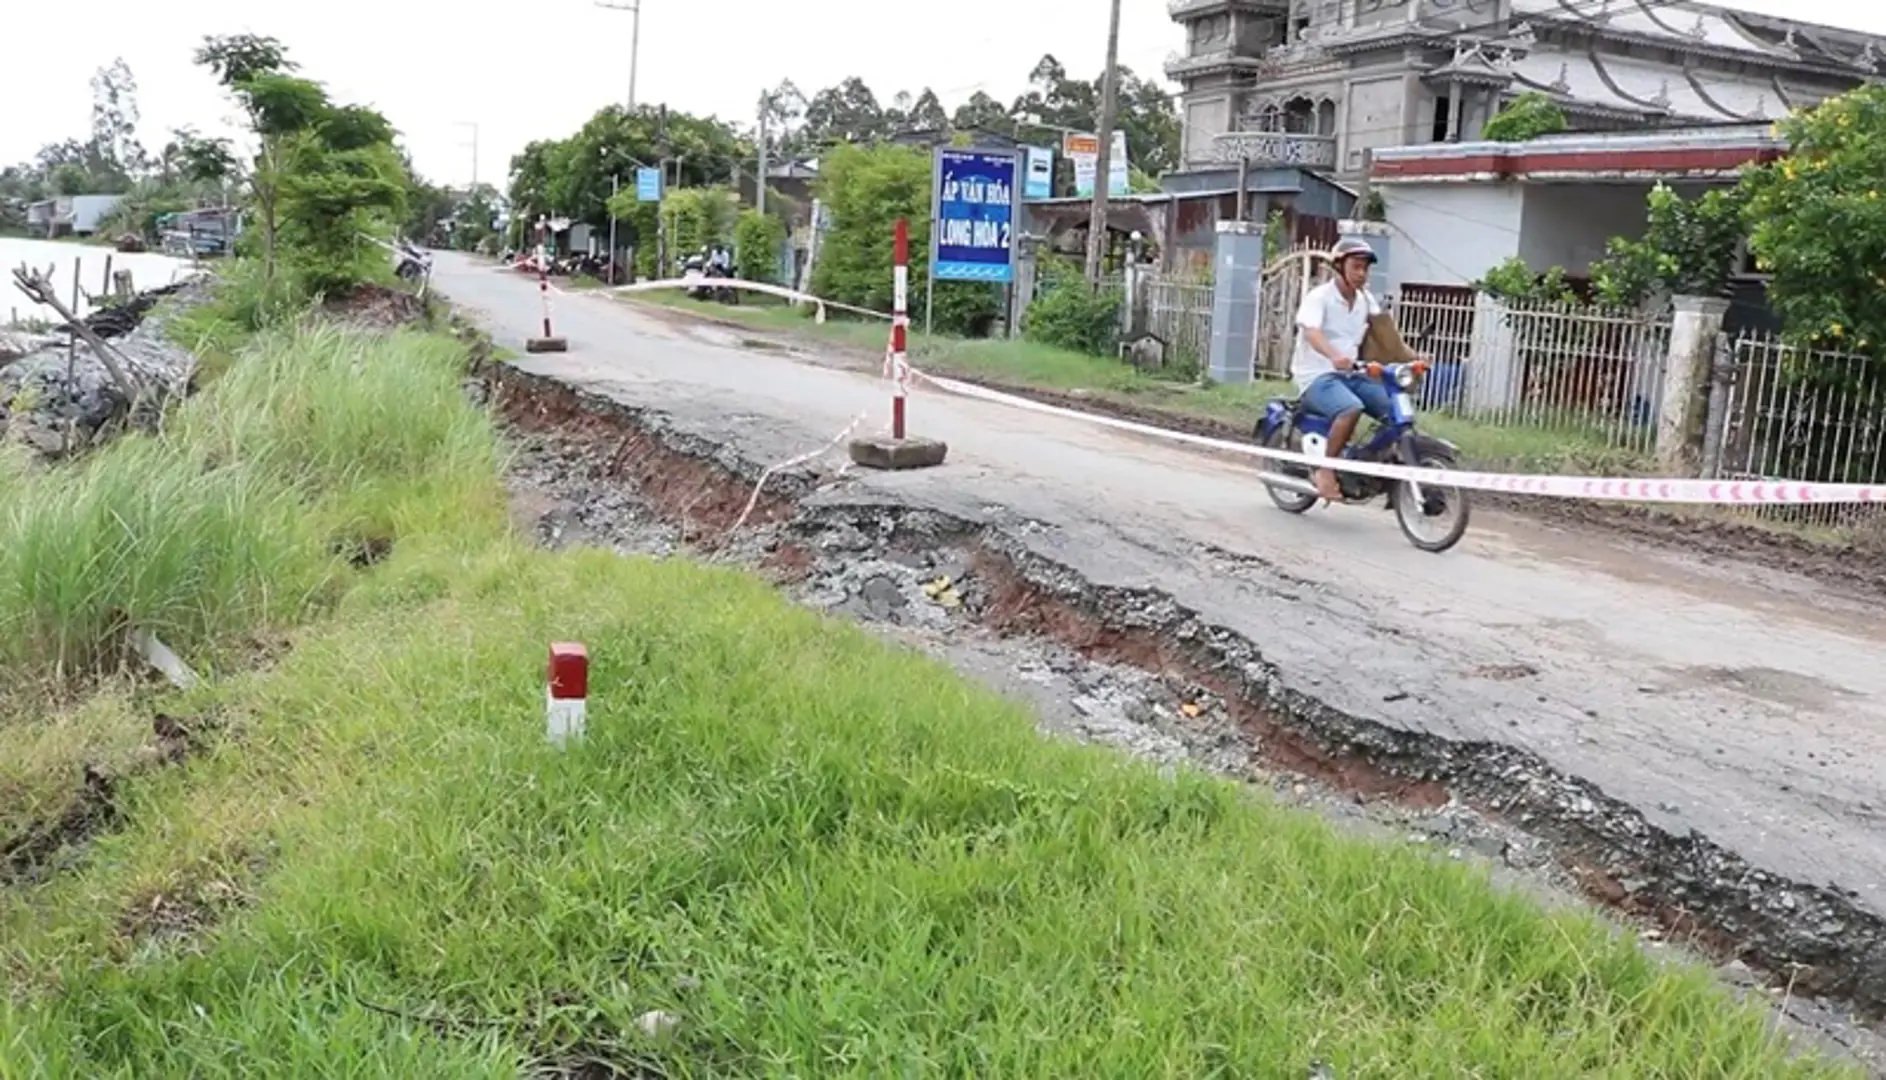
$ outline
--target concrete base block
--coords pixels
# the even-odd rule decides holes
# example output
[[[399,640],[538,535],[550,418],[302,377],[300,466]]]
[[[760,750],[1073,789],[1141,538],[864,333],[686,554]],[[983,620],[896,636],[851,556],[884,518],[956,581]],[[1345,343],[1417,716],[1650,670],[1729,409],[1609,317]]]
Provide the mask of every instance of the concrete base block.
[[[947,445],[939,441],[922,438],[895,439],[888,436],[881,436],[854,440],[849,445],[849,454],[852,461],[862,467],[885,470],[908,470],[935,467],[943,464],[947,456]]]
[[[536,338],[527,339],[525,352],[534,354],[541,353],[560,353],[568,351],[568,344],[566,338],[560,337]]]

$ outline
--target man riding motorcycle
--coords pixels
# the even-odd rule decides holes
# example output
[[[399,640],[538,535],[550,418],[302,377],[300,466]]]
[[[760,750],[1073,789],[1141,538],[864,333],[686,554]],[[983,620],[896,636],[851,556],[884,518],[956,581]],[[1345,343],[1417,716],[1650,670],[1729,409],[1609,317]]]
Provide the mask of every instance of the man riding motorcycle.
[[[1378,260],[1372,248],[1362,239],[1344,239],[1331,251],[1332,277],[1308,291],[1296,316],[1297,333],[1291,373],[1300,393],[1301,408],[1332,422],[1324,454],[1332,459],[1340,456],[1365,411],[1380,422],[1389,420],[1392,407],[1387,387],[1364,371],[1358,358],[1372,318],[1383,313],[1380,305],[1367,288],[1371,268]],[[1334,469],[1318,469],[1312,475],[1319,495],[1332,503],[1343,499]]]

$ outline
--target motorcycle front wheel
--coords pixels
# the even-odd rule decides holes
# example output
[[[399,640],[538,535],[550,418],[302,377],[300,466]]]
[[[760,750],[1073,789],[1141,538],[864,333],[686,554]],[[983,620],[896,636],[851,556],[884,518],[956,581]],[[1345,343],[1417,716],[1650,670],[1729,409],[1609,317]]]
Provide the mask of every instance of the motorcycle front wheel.
[[[1415,485],[1401,480],[1396,490],[1395,511],[1398,524],[1405,537],[1419,550],[1430,553],[1443,553],[1459,543],[1469,526],[1471,506],[1467,490],[1450,485],[1420,483],[1418,498]],[[1420,468],[1447,469],[1454,466],[1453,461],[1434,455],[1421,455],[1416,463]]]

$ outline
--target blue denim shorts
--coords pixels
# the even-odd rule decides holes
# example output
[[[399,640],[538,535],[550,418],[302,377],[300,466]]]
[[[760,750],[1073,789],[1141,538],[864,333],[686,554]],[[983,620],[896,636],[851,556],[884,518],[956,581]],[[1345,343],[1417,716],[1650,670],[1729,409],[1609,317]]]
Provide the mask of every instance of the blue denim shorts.
[[[1391,419],[1392,409],[1389,391],[1379,379],[1372,379],[1362,373],[1331,373],[1319,376],[1301,394],[1302,407],[1311,414],[1333,420],[1346,414],[1363,411],[1380,421],[1387,422]]]

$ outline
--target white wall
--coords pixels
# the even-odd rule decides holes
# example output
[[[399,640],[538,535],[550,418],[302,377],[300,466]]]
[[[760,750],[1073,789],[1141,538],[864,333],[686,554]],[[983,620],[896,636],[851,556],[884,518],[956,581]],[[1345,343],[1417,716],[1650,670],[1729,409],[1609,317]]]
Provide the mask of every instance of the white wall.
[[[1650,185],[1641,183],[1526,184],[1519,254],[1533,270],[1542,272],[1556,266],[1575,276],[1584,276],[1592,264],[1604,256],[1607,241],[1614,236],[1639,239],[1646,229],[1646,201]]]
[[[1467,285],[1495,266],[1519,252],[1522,229],[1522,187],[1512,183],[1440,182],[1381,184],[1393,245],[1386,276],[1396,284]]]

